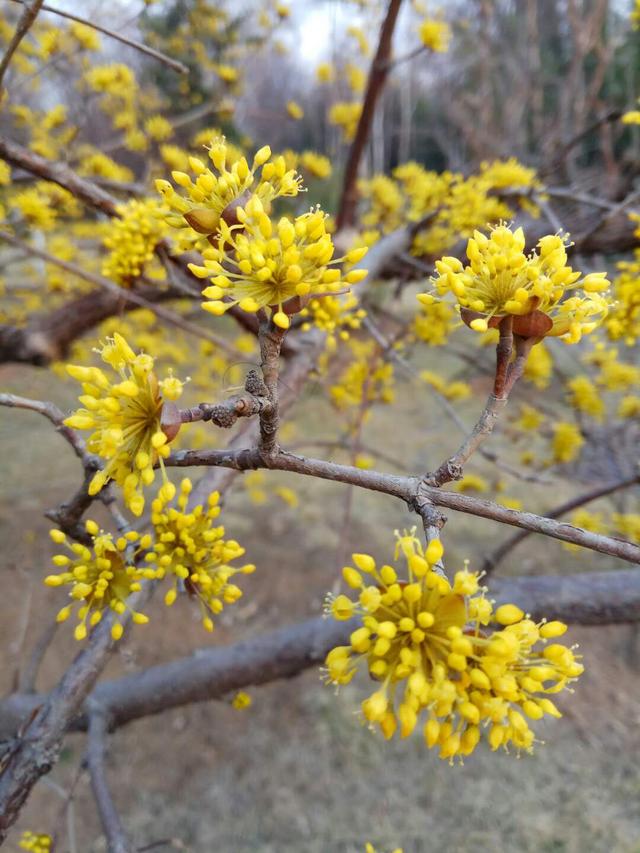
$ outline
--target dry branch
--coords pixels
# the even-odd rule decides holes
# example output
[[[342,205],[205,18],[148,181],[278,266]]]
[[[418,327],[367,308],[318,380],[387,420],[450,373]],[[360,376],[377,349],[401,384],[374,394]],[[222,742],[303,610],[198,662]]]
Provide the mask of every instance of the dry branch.
[[[566,501],[547,512],[546,517],[556,519],[580,507],[621,490],[640,484],[640,477],[635,477],[622,480],[600,486],[588,492]],[[489,555],[485,559],[483,566],[484,572],[488,574],[494,571],[502,560],[525,539],[529,537],[533,531],[529,530],[524,530],[515,534],[499,546]]]
[[[383,89],[388,75],[393,35],[402,0],[390,0],[381,29],[377,49],[370,68],[362,109],[354,139],[350,149],[346,167],[340,203],[336,219],[337,230],[353,225],[357,200],[357,189],[356,184],[360,165],[367,141],[370,135],[376,104]]]
[[[348,484],[398,497],[414,509],[429,501],[436,506],[462,512],[535,532],[640,565],[640,547],[629,542],[594,533],[532,513],[509,509],[499,504],[464,494],[444,491],[430,484],[430,480],[390,474],[297,455],[283,451],[265,460],[256,448],[228,448],[224,450],[181,450],[173,452],[164,464],[171,466],[183,467],[198,466],[214,466],[242,471],[263,468],[286,471]]]
[[[31,2],[23,2],[24,8],[18,21],[15,33],[12,37],[0,62],[0,104],[3,99],[3,79],[15,52],[33,24],[43,4],[43,0],[31,0]]]
[[[109,853],[132,853],[133,849],[128,840],[116,809],[107,780],[105,762],[106,741],[109,731],[108,719],[101,709],[95,708],[90,712],[88,728],[87,762],[92,787],[102,826],[107,840]]]

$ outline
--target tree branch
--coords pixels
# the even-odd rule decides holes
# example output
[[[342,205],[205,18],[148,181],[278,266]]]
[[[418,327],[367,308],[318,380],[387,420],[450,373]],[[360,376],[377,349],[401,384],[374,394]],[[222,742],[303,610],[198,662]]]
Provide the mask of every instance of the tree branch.
[[[357,189],[356,185],[360,164],[371,129],[376,104],[383,89],[388,75],[393,35],[402,0],[389,0],[386,14],[382,25],[377,49],[371,65],[362,108],[354,140],[351,146],[345,172],[341,198],[336,219],[336,231],[353,224],[357,199]]]
[[[546,517],[556,519],[571,511],[603,497],[640,483],[640,476],[622,480],[600,486],[588,492],[573,498],[557,506],[546,513]],[[525,539],[529,537],[533,531],[529,530],[524,530],[512,536],[499,546],[489,555],[484,559],[483,570],[487,575],[492,573],[503,559],[518,545]]]
[[[263,468],[286,471],[352,485],[400,498],[417,511],[427,500],[437,506],[496,521],[568,542],[636,564],[640,564],[640,547],[627,541],[611,538],[531,513],[509,509],[499,504],[464,494],[444,491],[433,485],[428,477],[424,479],[390,474],[297,455],[282,450],[267,460],[263,459],[258,450],[250,448],[238,449],[234,447],[223,450],[175,450],[165,461],[165,465],[178,467],[209,466],[228,468],[241,471]]]
[[[40,9],[84,25],[137,50],[149,56],[181,74],[188,74],[189,70],[187,66],[180,62],[171,58],[165,54],[113,30],[105,27],[87,19],[57,8],[42,4]],[[25,0],[13,0],[13,2],[26,6]]]
[[[31,0],[31,2],[24,2],[24,8],[18,21],[16,30],[9,43],[0,63],[0,103],[2,102],[3,96],[3,79],[13,56],[19,45],[33,24],[43,4],[43,0]]]
[[[110,791],[106,776],[105,757],[105,741],[108,734],[108,719],[104,712],[98,708],[92,708],[89,717],[88,729],[87,762],[93,792],[101,822],[107,842],[109,853],[132,853],[133,849],[129,842],[121,822]]]

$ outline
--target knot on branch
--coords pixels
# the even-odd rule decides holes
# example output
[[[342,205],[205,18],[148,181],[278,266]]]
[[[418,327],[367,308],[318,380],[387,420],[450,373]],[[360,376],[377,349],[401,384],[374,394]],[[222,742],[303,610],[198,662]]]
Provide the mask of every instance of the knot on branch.
[[[244,387],[249,394],[260,397],[268,397],[268,390],[260,374],[256,369],[253,368],[248,371],[246,378]]]
[[[454,460],[454,458],[450,458],[441,464],[438,469],[434,472],[426,474],[420,482],[418,489],[418,494],[420,490],[421,485],[438,488],[447,483],[462,479],[463,475],[463,466]]]

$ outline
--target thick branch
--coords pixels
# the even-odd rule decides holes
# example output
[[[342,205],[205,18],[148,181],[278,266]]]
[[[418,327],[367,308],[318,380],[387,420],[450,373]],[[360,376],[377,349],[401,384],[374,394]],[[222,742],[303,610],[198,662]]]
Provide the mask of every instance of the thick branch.
[[[342,194],[336,220],[336,227],[338,231],[353,224],[357,199],[357,190],[356,185],[360,164],[371,129],[375,108],[389,72],[389,62],[391,51],[393,34],[402,0],[390,0],[380,34],[377,50],[372,62],[361,112],[354,140],[351,146],[345,172]]]
[[[69,724],[72,730],[86,729],[92,701],[109,714],[114,727],[177,707],[221,698],[241,689],[295,676],[306,669],[322,663],[328,651],[335,646],[347,643],[354,623],[316,618],[225,647],[203,648],[189,656],[114,680],[101,683],[95,688],[82,713]],[[491,596],[499,603],[514,602],[535,618],[559,619],[574,624],[597,625],[640,621],[640,573],[634,570],[500,579],[491,586]],[[0,737],[9,737],[46,697],[15,693],[0,703]]]
[[[76,657],[52,692],[37,702],[34,709],[34,717],[30,719],[21,735],[10,749],[0,776],[0,845],[6,836],[8,830],[17,818],[33,787],[41,776],[47,773],[57,761],[65,733],[87,697],[111,654],[114,643],[111,636],[111,618],[107,615],[94,631],[88,644]],[[132,596],[130,602],[132,609],[138,607],[150,596],[152,587],[147,583],[142,591]],[[120,619],[125,626],[130,620],[132,611],[128,610]]]
[[[92,182],[81,177],[66,165],[46,159],[24,147],[0,136],[0,157],[13,165],[24,169],[36,175],[45,180],[54,182],[67,189],[76,197],[86,204],[110,216],[115,216],[118,200]]]

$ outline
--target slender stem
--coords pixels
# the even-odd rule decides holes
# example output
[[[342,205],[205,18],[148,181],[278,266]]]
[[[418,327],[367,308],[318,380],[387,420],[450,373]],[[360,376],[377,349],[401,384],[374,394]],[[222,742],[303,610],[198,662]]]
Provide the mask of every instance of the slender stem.
[[[2,101],[3,85],[3,79],[15,52],[33,24],[43,4],[43,0],[32,0],[32,2],[23,2],[24,8],[20,17],[14,34],[0,62],[0,104]]]
[[[600,486],[560,504],[546,513],[546,517],[556,519],[578,508],[601,498],[630,487],[640,484],[640,475]],[[483,566],[483,570],[487,575],[492,573],[507,555],[524,540],[532,534],[532,530],[522,530],[509,538],[486,557]]]
[[[133,849],[128,840],[113,800],[106,776],[105,757],[105,741],[108,734],[108,718],[101,710],[95,710],[90,713],[87,753],[87,762],[94,796],[102,825],[107,841],[109,853],[132,853]]]
[[[336,231],[353,224],[357,199],[357,181],[360,164],[371,130],[376,104],[383,89],[389,72],[388,61],[391,55],[392,39],[402,0],[390,0],[381,29],[377,50],[371,65],[361,113],[353,142],[351,146],[345,172],[341,198],[336,220]]]
[[[260,434],[259,447],[262,454],[268,459],[277,452],[277,432],[279,424],[279,392],[278,388],[279,368],[279,358],[285,331],[279,328],[266,315],[261,318],[259,328],[259,340],[261,355],[261,369],[267,398],[270,404],[260,412]]]
[[[159,319],[192,335],[207,340],[226,352],[235,356],[239,355],[237,350],[223,339],[208,330],[185,319],[179,315],[157,304],[151,302],[130,288],[123,288],[103,276],[88,271],[73,262],[63,260],[45,251],[34,247],[5,231],[0,230],[0,239],[18,247],[28,250],[31,254],[59,267],[64,270],[109,292],[153,312]]]
[[[90,20],[71,13],[45,4],[41,4],[42,11],[46,11],[82,24],[137,50],[155,59],[181,74],[189,74],[189,68],[182,63],[140,42],[123,35],[112,29],[105,27]],[[13,2],[26,6],[25,0],[12,0]]]

